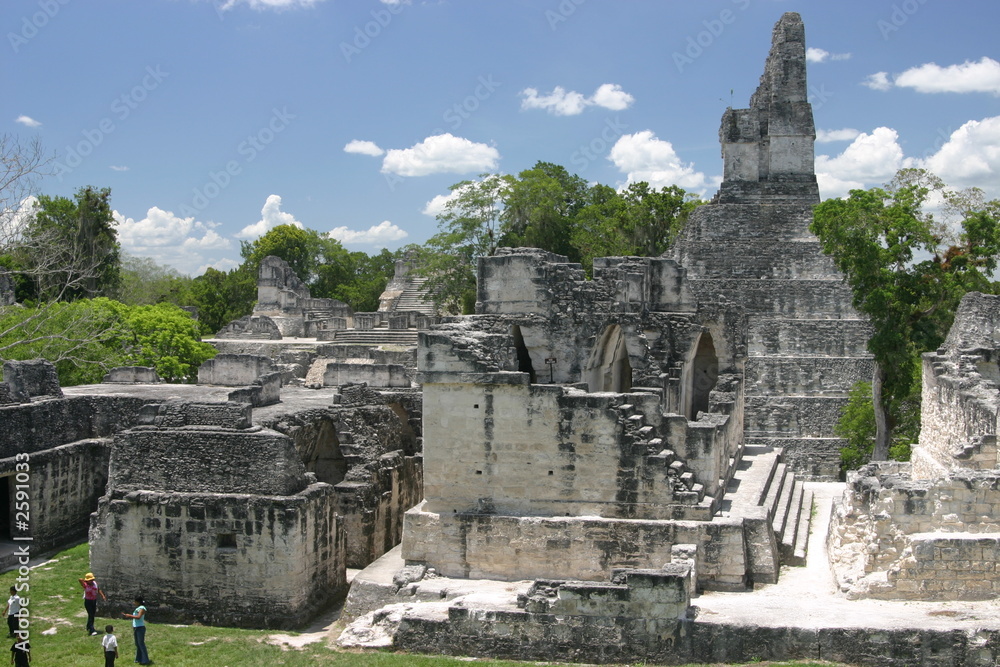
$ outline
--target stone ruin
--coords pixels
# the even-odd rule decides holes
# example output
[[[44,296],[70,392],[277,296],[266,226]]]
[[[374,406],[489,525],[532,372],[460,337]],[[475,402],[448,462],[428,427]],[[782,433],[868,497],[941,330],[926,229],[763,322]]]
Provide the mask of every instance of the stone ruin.
[[[294,272],[285,260],[269,255],[261,263],[258,276],[258,299],[252,314],[230,322],[217,335],[218,339],[263,340],[279,340],[290,337],[305,337],[346,344],[387,345],[416,345],[416,331],[425,329],[437,321],[436,310],[424,287],[425,279],[411,273],[408,260],[397,260],[394,275],[381,295],[378,311],[370,313],[355,312],[348,305],[334,299],[314,298],[305,284]]]
[[[334,488],[307,472],[290,437],[252,424],[250,405],[234,403],[146,405],[140,424],[115,436],[111,454],[108,487],[93,516],[90,536],[91,568],[100,574],[108,596],[122,600],[134,591],[156,592],[156,616],[164,622],[201,622],[231,626],[291,628],[300,626],[346,588],[344,529],[335,510]]]
[[[33,397],[40,397],[57,398],[63,396],[55,367],[45,360],[37,359],[26,361],[4,361],[3,366],[3,380],[0,384],[0,404],[23,403],[30,402]]]
[[[850,597],[911,600],[989,600],[1000,596],[1000,571],[996,570],[1000,551],[1000,463],[997,440],[1000,405],[1000,297],[969,292],[963,299],[948,337],[940,350],[924,354],[920,441],[914,446],[910,463],[883,462],[870,464],[849,474],[847,490],[836,510],[830,536],[831,559],[842,590]]]

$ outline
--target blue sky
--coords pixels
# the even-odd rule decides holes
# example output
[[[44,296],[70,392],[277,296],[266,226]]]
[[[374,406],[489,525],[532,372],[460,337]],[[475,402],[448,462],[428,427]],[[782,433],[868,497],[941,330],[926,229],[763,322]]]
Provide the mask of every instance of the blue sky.
[[[82,185],[110,187],[123,249],[196,276],[209,265],[225,270],[239,264],[239,246],[278,224],[291,223],[330,233],[351,249],[368,252],[424,241],[436,231],[435,213],[452,184],[485,172],[518,173],[540,160],[561,164],[589,181],[621,186],[632,180],[673,184],[711,197],[722,173],[717,131],[725,107],[747,107],[769,51],[771,28],[785,10],[802,13],[810,52],[809,83],[818,132],[817,169],[824,198],[883,183],[901,166],[926,166],[957,187],[977,186],[1000,198],[1000,3],[990,0],[707,1],[513,0],[5,0],[0,6],[2,82],[0,133],[39,139],[54,156],[53,174],[37,184],[42,194],[71,196]]]

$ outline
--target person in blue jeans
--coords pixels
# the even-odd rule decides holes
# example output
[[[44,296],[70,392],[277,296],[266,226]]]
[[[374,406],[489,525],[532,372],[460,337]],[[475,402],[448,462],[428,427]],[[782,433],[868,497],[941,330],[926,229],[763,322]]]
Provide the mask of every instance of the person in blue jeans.
[[[136,655],[135,662],[141,665],[147,665],[151,663],[145,644],[145,619],[146,609],[142,596],[136,596],[134,600],[136,607],[132,614],[123,612],[123,617],[132,619],[134,639],[136,650]]]

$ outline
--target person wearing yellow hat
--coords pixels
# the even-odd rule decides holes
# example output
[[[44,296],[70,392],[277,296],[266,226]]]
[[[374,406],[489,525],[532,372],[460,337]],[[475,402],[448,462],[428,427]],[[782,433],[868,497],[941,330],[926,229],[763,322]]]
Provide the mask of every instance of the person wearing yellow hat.
[[[87,630],[88,634],[93,636],[99,634],[94,626],[94,622],[96,614],[97,600],[98,594],[106,603],[107,599],[104,593],[100,588],[93,573],[87,572],[84,577],[78,580],[83,588],[84,594],[84,605],[88,615]]]

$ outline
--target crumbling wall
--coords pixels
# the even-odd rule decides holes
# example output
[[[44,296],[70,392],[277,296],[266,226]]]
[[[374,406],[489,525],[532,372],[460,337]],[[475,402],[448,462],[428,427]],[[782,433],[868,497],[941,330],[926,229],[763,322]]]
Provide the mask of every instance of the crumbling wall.
[[[230,403],[166,403],[143,410],[143,424],[115,437],[111,459],[108,492],[100,501],[91,523],[91,568],[103,582],[110,599],[123,599],[137,592],[157,593],[157,616],[166,621],[214,623],[237,626],[290,628],[300,625],[344,591],[346,585],[344,532],[335,513],[334,488],[308,474],[290,438],[253,424],[251,405]]]
[[[27,361],[4,361],[3,366],[3,387],[0,393],[0,403],[26,403],[33,397],[45,396],[54,397],[62,397],[62,392],[55,367],[52,363],[39,359]]]

